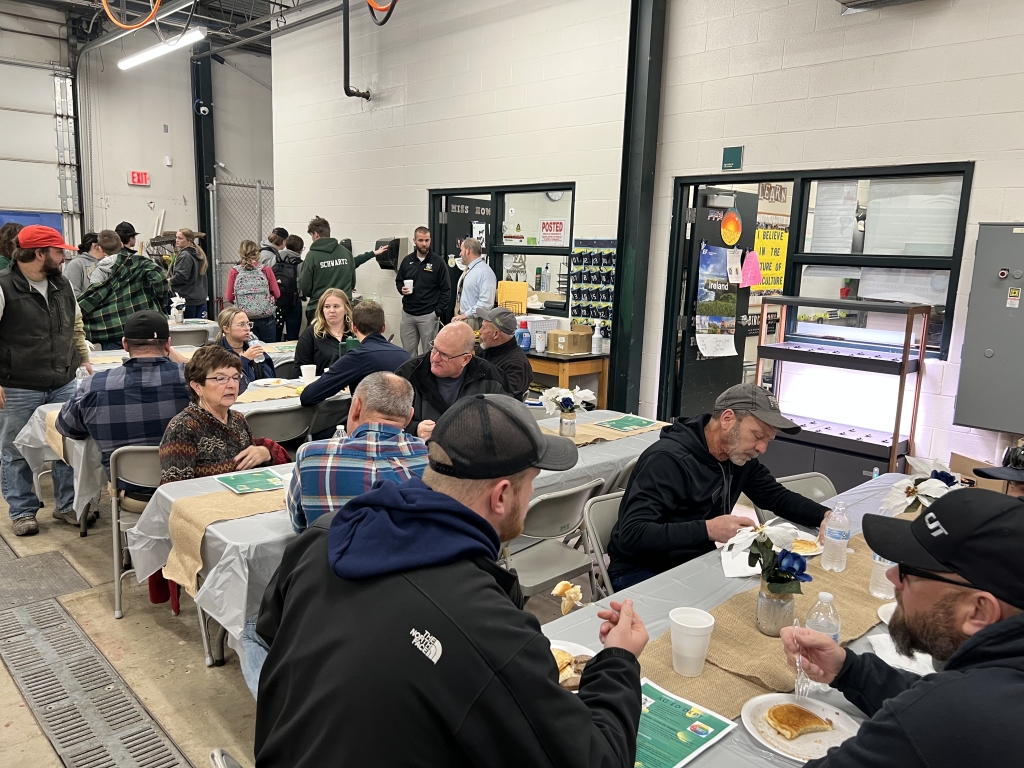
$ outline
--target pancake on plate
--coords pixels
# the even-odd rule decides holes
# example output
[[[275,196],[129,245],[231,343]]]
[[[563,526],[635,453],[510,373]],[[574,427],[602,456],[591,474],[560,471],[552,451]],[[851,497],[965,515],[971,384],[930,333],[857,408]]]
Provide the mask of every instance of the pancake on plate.
[[[786,703],[770,707],[765,715],[766,722],[782,735],[785,739],[791,740],[808,733],[834,730],[831,720],[824,719],[802,707],[791,703]]]
[[[790,550],[796,554],[805,555],[811,554],[817,552],[820,546],[817,540],[798,539],[793,540]]]

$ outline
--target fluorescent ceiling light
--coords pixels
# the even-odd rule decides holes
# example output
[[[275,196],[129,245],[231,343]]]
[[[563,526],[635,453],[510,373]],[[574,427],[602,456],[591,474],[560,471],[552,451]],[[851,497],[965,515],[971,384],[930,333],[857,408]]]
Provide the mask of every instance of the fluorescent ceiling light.
[[[189,30],[172,43],[160,43],[119,60],[118,69],[126,70],[144,63],[176,50],[187,47],[205,38],[208,30],[204,27],[197,27]]]

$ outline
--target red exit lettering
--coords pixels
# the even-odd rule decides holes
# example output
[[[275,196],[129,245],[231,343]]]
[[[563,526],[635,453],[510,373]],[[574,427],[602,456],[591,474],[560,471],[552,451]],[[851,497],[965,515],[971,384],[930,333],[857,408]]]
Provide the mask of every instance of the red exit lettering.
[[[144,171],[133,171],[129,171],[128,184],[134,186],[150,186],[150,180],[149,173]]]

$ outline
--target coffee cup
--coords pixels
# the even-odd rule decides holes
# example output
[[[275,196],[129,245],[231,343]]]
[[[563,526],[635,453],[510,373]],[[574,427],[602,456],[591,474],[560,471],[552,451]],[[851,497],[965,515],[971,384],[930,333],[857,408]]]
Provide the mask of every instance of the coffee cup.
[[[414,281],[410,279],[402,281],[404,282],[404,286],[407,291],[407,295],[411,295],[413,292],[413,285]]]
[[[316,377],[316,364],[300,365],[300,370],[303,383],[310,383],[314,381]]]
[[[688,677],[697,677],[701,675],[715,622],[715,618],[708,612],[696,608],[683,607],[672,610],[669,614],[671,637],[673,668],[678,674]]]

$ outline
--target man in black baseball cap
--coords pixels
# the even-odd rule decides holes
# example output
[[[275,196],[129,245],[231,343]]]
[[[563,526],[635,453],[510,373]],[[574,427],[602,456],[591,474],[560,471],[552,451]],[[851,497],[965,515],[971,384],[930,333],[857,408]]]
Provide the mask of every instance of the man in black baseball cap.
[[[321,516],[286,549],[281,565],[265,594],[255,632],[270,646],[259,680],[255,751],[259,768],[310,768],[329,765],[534,766],[633,768],[641,708],[638,657],[648,635],[628,600],[598,614],[605,622],[593,644],[605,647],[586,665],[576,696],[558,685],[558,668],[535,616],[525,611],[516,576],[496,562],[501,542],[519,535],[539,469],[566,470],[577,464],[577,450],[570,440],[543,434],[525,406],[506,395],[478,395],[460,399],[439,418],[428,444],[430,465],[423,476],[398,485],[382,482],[335,513]]]
[[[130,250],[134,253],[134,246],[137,244],[135,239],[138,234],[133,225],[126,221],[122,221],[113,229],[120,238],[124,248]]]
[[[813,680],[830,684],[871,718],[852,739],[807,766],[838,768],[857,766],[876,768],[946,768],[1011,764],[1024,748],[1024,572],[1020,559],[1024,546],[1024,505],[1015,498],[984,489],[963,489],[943,495],[913,521],[866,514],[862,527],[867,545],[880,556],[895,563],[886,574],[896,587],[897,608],[888,626],[895,646],[903,654],[922,651],[945,665],[943,671],[922,677],[892,668],[876,656],[842,649],[830,637],[807,629],[783,628],[784,647],[791,665],[800,653],[804,669]]]
[[[759,507],[803,526],[819,528],[828,509],[781,486],[758,460],[779,431],[795,435],[801,428],[782,414],[776,397],[754,384],[739,384],[723,392],[716,400],[713,413],[680,420],[662,430],[660,439],[641,454],[625,491],[610,542],[610,575],[616,592],[715,549],[716,542],[726,542],[751,520],[731,513],[741,493],[745,494]]]
[[[1001,467],[980,467],[973,470],[975,475],[983,478],[1006,481],[1008,483],[1007,494],[1017,498],[1024,499],[1024,440],[1020,440],[1017,445],[1008,447],[1004,453]]]

